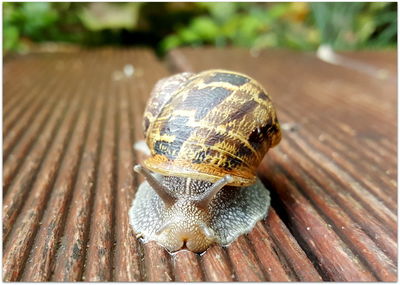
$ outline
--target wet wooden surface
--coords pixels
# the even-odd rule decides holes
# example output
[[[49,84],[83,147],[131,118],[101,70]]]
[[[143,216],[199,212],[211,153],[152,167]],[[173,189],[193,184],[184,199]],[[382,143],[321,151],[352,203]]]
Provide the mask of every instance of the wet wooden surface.
[[[397,202],[396,51],[349,53],[340,53],[350,64],[336,65],[319,60],[315,55],[284,51],[264,51],[256,53],[240,49],[177,49],[163,62],[159,61],[150,50],[144,49],[105,49],[59,54],[39,54],[16,57],[5,62],[3,84],[3,281],[322,281],[395,281],[397,277]],[[128,222],[127,214],[138,184],[143,180],[131,168],[144,158],[132,148],[134,142],[142,138],[141,117],[149,93],[158,79],[180,71],[199,71],[212,68],[224,68],[246,73],[259,81],[272,96],[283,130],[283,141],[268,153],[259,169],[259,175],[272,194],[272,206],[266,219],[258,223],[252,232],[239,238],[225,249],[215,245],[201,256],[187,251],[171,255],[155,243],[143,244],[136,239]]]

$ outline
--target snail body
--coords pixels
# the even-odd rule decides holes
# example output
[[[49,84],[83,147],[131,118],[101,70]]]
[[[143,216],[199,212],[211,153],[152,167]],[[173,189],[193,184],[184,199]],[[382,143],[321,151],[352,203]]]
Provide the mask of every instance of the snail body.
[[[141,234],[145,240],[155,240],[170,251],[175,251],[185,247],[191,251],[202,252],[212,243],[227,245],[240,235],[249,232],[257,222],[266,215],[269,205],[269,193],[256,176],[256,170],[268,149],[278,144],[281,138],[279,123],[270,97],[258,82],[245,75],[225,70],[210,70],[195,74],[191,73],[182,73],[159,81],[152,92],[145,111],[143,122],[146,142],[151,154],[144,162],[142,166],[136,166],[135,170],[145,176],[147,180],[140,185],[130,211],[130,221],[136,233]]]

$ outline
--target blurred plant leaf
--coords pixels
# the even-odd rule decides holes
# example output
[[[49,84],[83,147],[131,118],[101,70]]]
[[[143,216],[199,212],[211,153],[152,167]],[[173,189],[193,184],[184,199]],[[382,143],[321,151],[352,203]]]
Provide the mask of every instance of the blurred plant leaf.
[[[200,38],[207,41],[211,41],[217,36],[219,32],[219,28],[217,24],[209,17],[198,17],[200,18],[195,18],[191,24],[191,30]]]
[[[202,7],[206,8],[209,12],[211,17],[215,18],[217,22],[221,23],[225,21],[234,15],[240,7],[240,3],[230,2],[200,2],[196,4],[200,7]]]
[[[182,42],[177,35],[171,35],[163,40],[160,45],[162,50],[162,51],[166,51],[171,50],[179,46]]]
[[[138,22],[138,16],[140,7],[143,5],[143,2],[129,3],[121,3],[93,2],[86,6],[79,15],[85,27],[92,31],[97,31],[105,29],[126,29],[131,30],[135,28]]]
[[[13,26],[5,26],[3,30],[3,47],[6,51],[16,49],[18,48],[19,41],[19,32],[17,28]]]

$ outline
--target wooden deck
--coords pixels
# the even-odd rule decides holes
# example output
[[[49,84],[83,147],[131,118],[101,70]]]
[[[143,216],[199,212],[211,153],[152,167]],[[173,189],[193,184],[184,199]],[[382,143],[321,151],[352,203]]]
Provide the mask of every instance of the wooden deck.
[[[285,51],[264,51],[258,54],[239,49],[179,49],[171,53],[166,62],[159,62],[151,51],[144,49],[117,50],[112,48],[59,54],[40,54],[23,56],[4,61],[3,87],[3,281],[42,281],[145,281],[352,281],[397,280],[397,138],[396,114],[397,56],[395,51],[350,53],[341,54],[351,63],[344,66],[323,62],[314,55]],[[132,171],[132,166],[144,159],[132,149],[134,142],[142,138],[141,119],[147,96],[158,79],[179,71],[198,71],[211,68],[224,68],[246,73],[261,82],[273,97],[280,121],[284,129],[282,142],[269,152],[259,169],[259,175],[272,192],[272,207],[267,218],[257,224],[251,233],[241,237],[227,248],[214,246],[201,256],[190,252],[180,252],[172,256],[155,243],[143,244],[136,240],[128,222],[127,213],[141,178]]]

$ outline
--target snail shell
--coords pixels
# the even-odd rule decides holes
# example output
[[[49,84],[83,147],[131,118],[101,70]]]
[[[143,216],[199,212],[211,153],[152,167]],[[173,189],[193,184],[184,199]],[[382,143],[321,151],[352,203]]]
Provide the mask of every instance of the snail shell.
[[[255,182],[257,168],[269,148],[274,146],[282,139],[278,120],[270,97],[258,82],[240,73],[218,70],[210,70],[195,74],[185,73],[171,78],[159,84],[150,100],[144,115],[144,125],[146,141],[150,149],[152,156],[145,161],[144,165],[149,169],[159,174],[193,178],[214,182],[227,174],[231,175],[235,180],[228,185],[241,186],[248,186]]]
[[[259,220],[266,216],[270,200],[268,191],[256,176],[256,170],[268,149],[278,144],[281,138],[280,128],[271,99],[259,83],[245,75],[225,70],[209,70],[197,74],[183,73],[160,80],[153,90],[144,114],[144,127],[146,142],[151,155],[144,162],[144,167],[136,165],[135,170],[145,176],[147,180],[140,185],[129,213],[132,226],[136,233],[144,237],[145,241],[155,240],[169,250],[174,251],[184,248],[197,252],[205,251],[212,242],[227,245],[240,235],[249,232]]]

